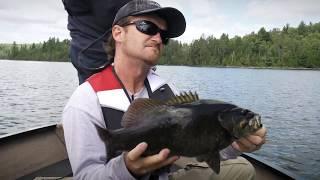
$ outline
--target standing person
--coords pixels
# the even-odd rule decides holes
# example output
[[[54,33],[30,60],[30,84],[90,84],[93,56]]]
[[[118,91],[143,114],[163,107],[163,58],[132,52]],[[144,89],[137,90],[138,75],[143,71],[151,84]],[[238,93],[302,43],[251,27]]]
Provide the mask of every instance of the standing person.
[[[69,158],[75,179],[161,179],[165,180],[169,178],[168,166],[176,161],[180,157],[174,156],[169,156],[170,149],[164,148],[157,154],[149,156],[141,156],[148,146],[144,141],[128,152],[123,152],[116,157],[107,162],[107,145],[99,136],[98,128],[116,129],[121,128],[120,122],[123,114],[134,99],[141,98],[165,99],[173,96],[176,92],[173,87],[159,77],[151,68],[157,64],[164,45],[171,38],[181,36],[185,30],[185,18],[179,10],[169,7],[162,8],[158,3],[148,0],[132,0],[118,11],[112,25],[112,35],[107,42],[106,49],[114,59],[114,63],[92,76],[84,83],[78,87],[70,99],[63,112],[63,124],[67,150]],[[263,128],[256,133],[235,143],[221,152],[222,157],[226,159],[236,156],[244,151],[253,151],[257,149],[264,143],[265,129]],[[254,170],[250,169],[247,173],[246,179],[250,176],[254,176]],[[172,174],[170,178],[185,178],[180,174]],[[231,172],[235,172],[234,167],[239,165],[235,159],[235,166],[226,169]],[[235,174],[242,174],[238,167]],[[221,172],[225,168],[221,167]]]
[[[82,0],[62,0],[65,8],[68,13],[68,28],[70,32],[71,40],[69,52],[72,64],[76,69],[78,73],[79,83],[80,85],[89,77],[93,74],[101,70],[101,68],[112,63],[110,59],[108,59],[106,54],[103,48],[103,38],[107,37],[111,33],[108,33],[112,25],[115,15],[119,8],[131,0],[96,0],[92,1]]]

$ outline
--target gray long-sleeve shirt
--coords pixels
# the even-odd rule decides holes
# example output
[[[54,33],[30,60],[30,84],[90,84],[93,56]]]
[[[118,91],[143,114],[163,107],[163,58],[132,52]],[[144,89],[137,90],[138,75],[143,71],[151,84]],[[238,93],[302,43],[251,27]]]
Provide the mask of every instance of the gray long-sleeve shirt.
[[[100,105],[96,94],[89,83],[85,82],[77,88],[64,109],[62,123],[63,123],[65,139],[69,158],[75,179],[90,179],[94,180],[107,179],[135,179],[126,168],[124,161],[123,154],[115,158],[106,163],[106,143],[100,138],[94,125],[104,128],[106,128]],[[147,91],[145,89],[135,96],[135,98],[148,97]],[[159,179],[167,179],[167,175],[163,174]]]

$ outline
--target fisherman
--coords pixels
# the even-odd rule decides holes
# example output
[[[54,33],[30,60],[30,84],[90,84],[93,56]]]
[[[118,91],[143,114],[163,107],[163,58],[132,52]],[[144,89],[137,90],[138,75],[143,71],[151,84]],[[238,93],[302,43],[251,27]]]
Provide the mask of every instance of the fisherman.
[[[66,106],[63,113],[63,124],[67,150],[73,173],[75,179],[169,179],[183,179],[196,176],[198,180],[206,173],[206,179],[211,178],[217,179],[221,178],[228,179],[252,179],[255,173],[250,163],[244,159],[236,157],[243,152],[251,152],[259,149],[265,140],[266,129],[262,128],[254,134],[239,140],[220,152],[221,158],[226,161],[222,162],[220,174],[218,175],[192,158],[180,158],[176,156],[169,156],[171,149],[164,148],[157,154],[149,156],[143,156],[144,151],[148,148],[148,144],[142,142],[129,152],[123,152],[106,163],[108,146],[99,135],[96,126],[106,129],[116,129],[121,128],[120,120],[123,114],[134,99],[138,98],[167,99],[178,93],[173,86],[160,78],[152,69],[157,63],[164,46],[170,38],[178,37],[184,33],[186,25],[184,16],[179,10],[170,7],[162,8],[158,3],[148,0],[132,0],[118,11],[112,25],[112,34],[105,45],[106,50],[113,59],[113,63],[91,77],[76,89]],[[178,166],[179,171],[169,172],[168,166],[175,162]],[[189,167],[179,170],[179,166],[183,168],[184,166]]]
[[[111,28],[113,20],[118,9],[131,0],[96,0],[92,1],[82,0],[62,0],[65,8],[68,13],[68,28],[70,32],[71,42],[69,52],[72,64],[76,69],[78,73],[79,83],[80,85],[89,77],[93,74],[101,70],[105,66],[111,63],[110,59],[108,59],[105,51],[102,45],[103,39],[109,35],[110,35],[109,30]]]

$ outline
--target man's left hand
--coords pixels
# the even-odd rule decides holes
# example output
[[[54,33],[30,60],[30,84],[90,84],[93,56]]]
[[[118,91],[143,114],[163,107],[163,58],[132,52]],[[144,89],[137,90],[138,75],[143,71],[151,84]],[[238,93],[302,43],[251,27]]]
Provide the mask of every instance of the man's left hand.
[[[233,148],[241,152],[252,152],[260,149],[263,144],[264,144],[266,140],[266,136],[267,132],[266,128],[263,127],[254,133],[246,137],[240,139],[232,143]]]

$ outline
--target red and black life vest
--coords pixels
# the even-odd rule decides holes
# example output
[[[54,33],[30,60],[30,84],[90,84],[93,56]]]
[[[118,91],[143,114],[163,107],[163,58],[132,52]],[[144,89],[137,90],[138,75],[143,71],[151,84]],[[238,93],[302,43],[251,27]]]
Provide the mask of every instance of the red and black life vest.
[[[127,96],[126,91],[117,77],[113,70],[113,66],[110,66],[102,71],[92,76],[87,80],[93,88],[96,93],[99,100],[104,118],[105,123],[107,128],[112,129],[116,129],[121,128],[121,120],[124,113],[130,105],[130,100]],[[172,90],[167,83],[160,78],[154,71],[150,71],[146,80],[145,81],[145,85],[150,99],[167,99],[174,96],[174,94]]]

